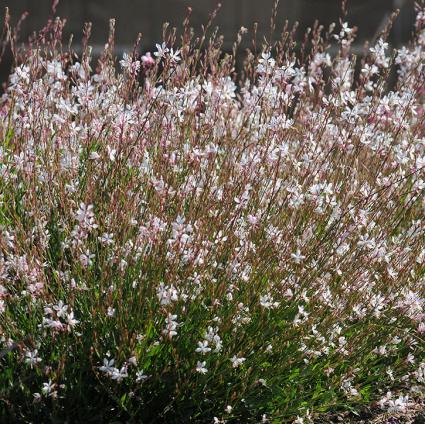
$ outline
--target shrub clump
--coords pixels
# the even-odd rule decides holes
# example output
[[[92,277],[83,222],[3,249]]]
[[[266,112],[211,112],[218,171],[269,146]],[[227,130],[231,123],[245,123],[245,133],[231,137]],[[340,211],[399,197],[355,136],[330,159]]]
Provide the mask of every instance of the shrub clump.
[[[5,420],[100,422],[119,419],[134,422],[306,422],[318,412],[356,410],[366,404],[397,412],[406,410],[424,390],[425,184],[424,78],[425,12],[418,7],[415,37],[410,45],[392,52],[383,35],[360,60],[349,51],[356,32],[345,23],[330,28],[314,27],[301,46],[294,42],[294,32],[286,27],[278,39],[246,53],[242,71],[235,73],[236,53],[247,29],[240,29],[233,54],[223,52],[222,39],[213,31],[196,38],[186,19],[179,38],[175,30],[164,30],[164,42],[152,53],[139,54],[138,44],[117,63],[113,53],[113,32],[94,71],[86,26],[84,49],[80,56],[60,43],[64,21],[55,19],[26,46],[14,50],[16,62],[0,104],[0,416]],[[336,45],[339,53],[328,53]]]

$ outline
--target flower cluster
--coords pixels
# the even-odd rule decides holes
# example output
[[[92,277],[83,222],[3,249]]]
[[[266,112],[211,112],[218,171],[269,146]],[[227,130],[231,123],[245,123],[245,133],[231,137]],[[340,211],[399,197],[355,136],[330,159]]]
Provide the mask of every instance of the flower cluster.
[[[334,405],[356,406],[373,401],[389,411],[405,411],[419,396],[425,384],[424,348],[425,318],[425,99],[424,82],[425,12],[418,7],[416,34],[410,45],[394,51],[382,37],[360,58],[350,52],[357,31],[346,23],[324,30],[319,25],[308,33],[304,47],[296,45],[292,32],[283,31],[280,43],[269,43],[247,53],[242,75],[235,75],[235,56],[222,52],[222,40],[216,33],[196,39],[186,21],[178,46],[175,31],[164,29],[164,39],[153,52],[125,54],[116,69],[110,41],[95,68],[87,39],[81,57],[62,46],[60,36],[64,22],[56,18],[29,45],[21,48],[0,103],[0,358],[7,371],[0,376],[1,398],[34,421],[45,421],[51,401],[67,407],[52,408],[59,413],[80,410],[81,399],[95,397],[106,423],[115,410],[119,419],[149,422],[156,420],[228,420],[302,420]],[[86,418],[68,416],[61,421],[80,421]],[[239,31],[236,50],[246,31]]]

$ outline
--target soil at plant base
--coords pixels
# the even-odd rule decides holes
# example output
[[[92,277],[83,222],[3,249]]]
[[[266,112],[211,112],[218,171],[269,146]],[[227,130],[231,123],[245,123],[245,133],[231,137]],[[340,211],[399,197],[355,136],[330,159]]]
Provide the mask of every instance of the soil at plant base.
[[[313,423],[322,424],[332,424],[336,423],[353,424],[425,424],[425,403],[420,403],[412,407],[408,412],[401,413],[384,413],[380,410],[371,408],[363,410],[358,416],[351,413],[341,413],[329,415],[324,415],[317,418]]]

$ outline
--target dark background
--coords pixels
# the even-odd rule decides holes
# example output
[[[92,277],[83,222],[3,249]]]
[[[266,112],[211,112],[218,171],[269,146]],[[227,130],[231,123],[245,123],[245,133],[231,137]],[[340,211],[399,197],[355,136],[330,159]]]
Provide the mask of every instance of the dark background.
[[[89,21],[93,24],[91,42],[95,54],[101,50],[107,39],[109,18],[116,18],[116,50],[118,55],[132,47],[138,32],[143,33],[142,46],[143,51],[153,49],[156,43],[161,41],[162,25],[164,21],[170,22],[171,26],[180,26],[189,5],[193,9],[191,23],[197,32],[203,24],[207,23],[209,14],[217,6],[218,0],[61,0],[57,8],[56,15],[67,19],[65,37],[66,41],[70,34],[74,34],[74,47],[77,51],[81,41],[83,24]],[[412,34],[414,19],[414,0],[348,0],[348,22],[359,27],[357,47],[362,46],[365,40],[373,41],[382,29],[391,12],[398,7],[401,11],[390,37],[392,45],[397,46],[407,41]],[[221,0],[222,7],[214,23],[220,27],[220,31],[225,37],[225,48],[230,49],[238,30],[242,25],[251,29],[254,22],[258,22],[258,39],[268,33],[271,13],[274,0]],[[299,37],[305,28],[312,25],[317,18],[324,25],[338,21],[340,14],[340,0],[281,0],[278,9],[277,28],[282,27],[286,18],[291,23],[300,21]],[[33,31],[41,29],[52,14],[51,9],[52,0],[0,0],[0,18],[4,17],[4,7],[8,7],[15,22],[24,11],[30,13],[22,26],[21,39],[25,40]],[[10,58],[6,57],[0,66],[0,78],[3,82],[10,68]]]

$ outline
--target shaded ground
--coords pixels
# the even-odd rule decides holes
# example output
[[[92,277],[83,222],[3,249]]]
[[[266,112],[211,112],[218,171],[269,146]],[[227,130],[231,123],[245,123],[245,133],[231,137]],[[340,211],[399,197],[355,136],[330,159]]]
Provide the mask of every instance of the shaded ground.
[[[377,410],[371,409],[364,410],[358,417],[351,413],[343,413],[331,415],[325,415],[316,420],[315,423],[322,424],[328,423],[329,424],[337,423],[352,424],[425,424],[425,403],[415,405],[406,413],[383,413]]]

